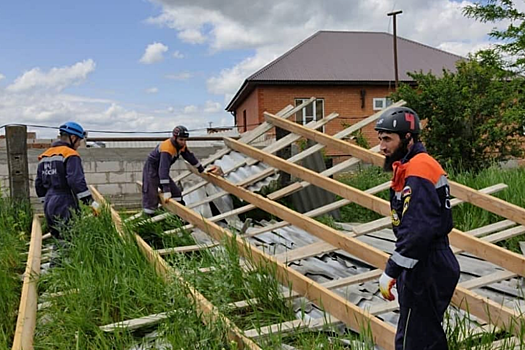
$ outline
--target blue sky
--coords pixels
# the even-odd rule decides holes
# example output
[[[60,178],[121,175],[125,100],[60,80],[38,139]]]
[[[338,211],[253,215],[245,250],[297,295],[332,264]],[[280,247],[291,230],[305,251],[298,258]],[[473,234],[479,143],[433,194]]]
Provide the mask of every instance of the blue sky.
[[[242,1],[186,0],[68,1],[4,1],[0,5],[0,125],[17,122],[48,125],[56,125],[68,120],[77,120],[88,129],[104,130],[149,131],[167,130],[178,124],[186,124],[191,129],[205,128],[210,121],[215,125],[231,125],[234,119],[223,109],[246,77],[319,30],[360,30],[391,31],[386,13],[395,8],[405,11],[399,20],[398,35],[460,54],[488,45],[486,35],[492,26],[465,19],[461,14],[461,2],[445,0],[411,0],[399,1],[377,0],[328,0],[321,3],[313,0],[292,0]],[[51,137],[50,131],[37,130],[42,136]]]

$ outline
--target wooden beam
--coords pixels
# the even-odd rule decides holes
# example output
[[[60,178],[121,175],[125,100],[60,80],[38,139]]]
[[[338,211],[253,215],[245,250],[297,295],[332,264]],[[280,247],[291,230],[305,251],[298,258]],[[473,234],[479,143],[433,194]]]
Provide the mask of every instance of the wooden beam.
[[[258,159],[272,166],[309,182],[321,188],[329,191],[385,216],[390,216],[390,204],[385,200],[378,198],[367,193],[327,177],[323,176],[308,169],[289,163],[282,159],[262,152],[255,148],[238,142],[231,139],[226,138],[225,142],[228,146],[253,158]],[[453,229],[448,236],[451,244],[457,247],[498,265],[521,276],[525,276],[525,257],[521,255],[511,252],[505,249],[471,236],[457,229]],[[369,150],[360,149],[372,154]],[[307,130],[313,132],[313,130]]]
[[[133,330],[145,327],[154,325],[169,317],[178,311],[176,311],[159,313],[146,316],[138,318],[128,320],[114,323],[98,327],[103,331],[106,332],[112,332],[116,330],[121,329]]]
[[[141,238],[137,233],[133,235],[139,247],[145,256],[154,267],[159,275],[165,279],[168,283],[174,278],[188,290],[190,298],[195,301],[195,304],[198,311],[210,317],[212,323],[220,320],[225,323],[229,338],[237,343],[240,349],[260,350],[260,347],[250,339],[244,336],[243,332],[232,322],[227,318],[210,302],[181,276],[179,272],[172,267]],[[112,207],[108,206],[106,201],[94,186],[90,186],[91,192],[95,200],[104,206],[109,208],[115,227],[123,239],[127,236],[123,229],[122,221],[118,213]]]
[[[384,162],[384,156],[370,152],[363,148],[340,140],[335,139],[330,136],[317,131],[305,128],[299,124],[280,119],[269,113],[263,112],[267,121],[281,128],[303,136],[346,153],[375,165],[382,166]],[[525,226],[525,209],[513,204],[500,199],[480,192],[466,186],[453,181],[449,181],[450,189],[453,196],[508,219],[516,222]]]
[[[298,272],[279,262],[269,255],[252,246],[247,242],[227,231],[193,211],[179,204],[170,199],[169,203],[163,204],[167,209],[189,222],[193,224],[216,240],[220,241],[227,239],[233,242],[238,246],[240,254],[245,257],[249,256],[256,263],[268,263],[275,264],[277,273],[277,277],[280,282],[286,285],[291,285],[294,290],[318,305],[322,305],[327,312],[340,319],[352,329],[359,331],[364,327],[370,326],[375,343],[387,350],[395,348],[393,342],[395,333],[395,329],[391,326],[365,312],[342,297],[332,292]],[[216,178],[220,181],[226,181],[221,178]]]
[[[33,219],[31,237],[31,241],[28,258],[24,275],[21,297],[12,350],[29,350],[33,349],[33,342],[34,332],[36,325],[37,300],[38,296],[37,284],[40,273],[40,257],[42,245],[42,231],[39,218],[35,215]]]

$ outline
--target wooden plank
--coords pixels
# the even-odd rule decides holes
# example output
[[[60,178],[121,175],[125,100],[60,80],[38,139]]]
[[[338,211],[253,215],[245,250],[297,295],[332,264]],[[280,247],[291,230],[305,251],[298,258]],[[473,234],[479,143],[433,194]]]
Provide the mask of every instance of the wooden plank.
[[[196,245],[184,246],[169,248],[159,249],[155,251],[161,256],[180,253],[185,253],[197,251],[210,248],[215,247],[219,245],[219,243],[210,243],[208,244],[202,244]]]
[[[200,176],[205,178],[210,182],[278,217],[333,245],[378,268],[384,268],[389,257],[387,254],[356,239],[345,235],[336,230],[295,212],[280,204],[236,186],[222,178],[211,174],[201,173]],[[480,318],[487,317],[487,315],[497,316],[494,322],[503,328],[516,322],[518,315],[512,310],[458,286],[455,291],[454,298],[455,305],[463,308],[467,308],[471,313]],[[474,251],[490,260],[496,260],[504,267],[513,272],[524,273],[520,268],[519,264],[514,264],[525,258],[483,241],[456,230],[462,235],[456,234],[464,241],[455,240],[454,244],[461,243],[461,248],[467,251]],[[366,196],[371,196],[373,201],[384,201],[365,193]],[[508,257],[508,261],[500,260],[504,257]],[[379,210],[376,206],[372,206],[373,210]],[[333,315],[339,318],[338,314]]]
[[[351,201],[344,199],[340,200],[312,210],[302,214],[309,217],[316,217],[324,214],[341,207],[347,205],[351,203]],[[285,227],[291,224],[285,221],[282,221],[277,223],[263,227],[259,229],[253,230],[243,237],[252,237],[262,233]],[[380,192],[390,187],[390,182],[386,182],[365,191],[366,192],[371,194],[375,194]]]
[[[390,216],[390,205],[387,201],[327,177],[321,175],[308,169],[289,163],[282,159],[272,155],[266,154],[251,146],[242,144],[226,137],[225,142],[228,146],[253,158],[258,159],[272,166],[309,182],[312,184],[329,191],[385,216]],[[503,267],[508,270],[516,273],[521,276],[525,276],[525,257],[502,248],[469,235],[457,229],[453,229],[448,236],[451,244],[470,253]],[[310,132],[317,132],[313,130],[307,130]],[[361,149],[371,154],[368,150]],[[327,135],[321,134],[324,138]]]
[[[98,327],[105,332],[112,332],[116,330],[121,329],[133,330],[145,327],[154,325],[169,317],[178,311],[175,311],[154,314],[142,317],[114,323]]]
[[[354,232],[359,235],[368,233],[384,228],[391,227],[391,217],[384,217],[358,226],[354,228]],[[489,193],[488,194],[497,192],[507,188],[508,186],[504,184],[497,184],[492,186],[486,187],[478,191],[485,193]],[[451,200],[451,205],[454,206],[464,203],[465,202],[459,199],[455,198]],[[514,224],[510,220],[509,223]],[[501,226],[505,226],[505,224]]]
[[[306,129],[299,124],[280,119],[269,113],[264,112],[265,119],[275,125],[281,128],[303,136],[346,153],[375,165],[382,166],[384,162],[384,156],[379,154],[374,153],[360,147],[331,137],[315,130]],[[486,210],[516,222],[525,226],[525,208],[523,208],[495,197],[483,193],[453,181],[449,181],[450,189],[452,195],[464,201],[468,202]]]
[[[189,292],[188,296],[194,300],[198,311],[210,317],[210,322],[216,322],[220,320],[224,323],[228,333],[228,337],[232,340],[236,342],[240,349],[260,350],[259,346],[251,340],[245,336],[239,328],[227,318],[210,302],[199,292],[192,286],[188,282],[184,280],[178,271],[172,267],[142,239],[137,233],[133,235],[139,247],[145,256],[155,268],[158,274],[168,283],[174,278],[178,280]],[[94,186],[90,186],[91,193],[96,201],[109,209],[116,229],[124,240],[127,236],[123,228],[122,221],[118,213],[112,207],[108,206],[106,201]]]
[[[245,336],[252,338],[256,338],[269,335],[279,333],[277,334],[284,335],[282,334],[293,332],[299,329],[308,327],[308,324],[303,321],[303,320],[298,319],[290,321],[281,323],[263,327],[259,329],[254,329],[248,330],[244,332]]]
[[[170,211],[181,217],[185,220],[192,223],[215,239],[219,241],[225,238],[233,242],[237,245],[242,256],[250,256],[255,263],[270,263],[275,264],[278,278],[280,282],[286,285],[291,285],[294,290],[319,305],[323,305],[324,309],[328,312],[344,322],[351,328],[358,331],[365,325],[369,326],[373,335],[374,341],[380,346],[386,349],[393,349],[393,342],[395,333],[395,329],[391,326],[365,312],[342,297],[332,292],[298,272],[279,262],[269,255],[254,247],[245,241],[220,227],[207,219],[172,200],[163,205]],[[220,181],[226,182],[223,178],[213,177]],[[208,174],[203,174],[206,176],[215,176]]]
[[[498,271],[491,274],[477,278],[472,279],[461,283],[461,286],[468,289],[473,289],[481,287],[490,284],[509,279],[514,277],[518,275],[508,271]]]
[[[33,218],[32,227],[30,248],[24,276],[19,309],[15,332],[12,347],[13,350],[29,350],[33,349],[33,342],[34,332],[36,325],[37,300],[38,294],[37,285],[40,272],[40,257],[42,245],[42,231],[39,218],[35,215]]]
[[[477,236],[481,236],[495,232],[497,232],[515,225],[515,223],[509,220],[504,220],[475,229],[469,231],[472,235]]]

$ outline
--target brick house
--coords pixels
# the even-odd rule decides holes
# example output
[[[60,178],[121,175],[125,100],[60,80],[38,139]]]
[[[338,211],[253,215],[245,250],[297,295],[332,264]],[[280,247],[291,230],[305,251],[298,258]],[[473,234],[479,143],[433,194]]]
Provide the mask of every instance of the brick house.
[[[289,104],[296,105],[313,96],[317,98],[316,102],[295,116],[296,122],[304,124],[314,119],[318,120],[333,112],[339,113],[339,117],[327,124],[324,129],[325,133],[333,135],[349,124],[354,124],[390,104],[387,97],[394,89],[393,36],[387,33],[367,32],[319,31],[258,71],[246,79],[226,108],[234,116],[236,125],[240,132],[251,130],[264,121],[263,112],[275,113]],[[454,71],[456,62],[464,58],[417,42],[397,37],[399,82],[414,83],[406,72],[419,71],[441,74],[443,68]],[[362,131],[372,145],[376,143],[376,135],[371,124]],[[327,155],[334,157],[345,156],[328,148]]]

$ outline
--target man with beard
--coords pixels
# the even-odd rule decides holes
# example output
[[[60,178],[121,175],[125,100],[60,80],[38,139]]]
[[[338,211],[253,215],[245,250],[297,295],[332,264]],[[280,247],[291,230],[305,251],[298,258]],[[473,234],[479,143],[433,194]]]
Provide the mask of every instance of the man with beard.
[[[393,172],[390,195],[392,222],[394,233],[397,239],[394,252],[388,261],[384,272],[379,280],[380,290],[384,298],[391,301],[395,299],[392,288],[397,283],[400,311],[395,343],[396,350],[437,350],[448,349],[446,337],[442,326],[443,316],[450,302],[459,278],[459,264],[449,245],[448,234],[453,227],[448,181],[445,172],[436,160],[429,156],[419,139],[420,129],[420,121],[416,113],[410,108],[399,107],[386,110],[377,121],[375,129],[378,133],[382,153],[386,156],[383,170]]]

